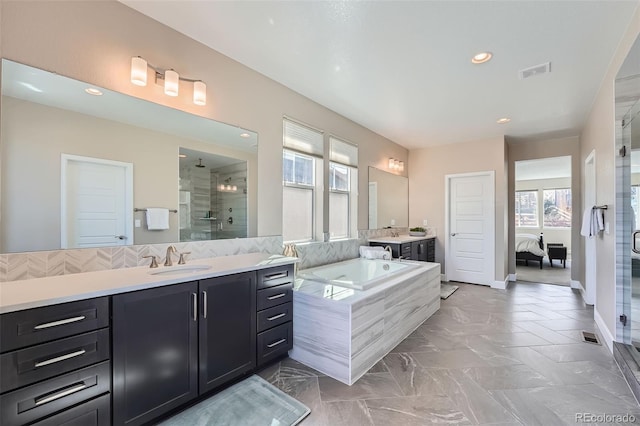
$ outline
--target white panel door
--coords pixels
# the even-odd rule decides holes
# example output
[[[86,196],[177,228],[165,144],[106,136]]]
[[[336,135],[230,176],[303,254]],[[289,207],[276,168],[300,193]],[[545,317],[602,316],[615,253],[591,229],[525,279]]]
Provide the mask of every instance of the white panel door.
[[[487,285],[491,285],[494,281],[495,259],[495,215],[494,176],[492,172],[469,175],[453,175],[447,177],[448,189],[449,216],[448,220],[449,228],[446,271],[448,280]]]
[[[130,199],[132,191],[129,173],[133,164],[72,156],[63,156],[63,182],[62,195],[63,201],[62,228],[62,248],[80,248],[125,245],[133,244],[132,228],[129,224],[131,205]]]

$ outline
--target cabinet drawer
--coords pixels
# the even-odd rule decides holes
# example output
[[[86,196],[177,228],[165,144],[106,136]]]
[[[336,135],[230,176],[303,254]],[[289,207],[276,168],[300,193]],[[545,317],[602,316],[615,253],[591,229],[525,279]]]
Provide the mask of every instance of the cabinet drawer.
[[[109,426],[111,423],[110,408],[111,394],[106,394],[99,397],[35,423],[31,426]]]
[[[257,288],[260,289],[285,284],[292,284],[294,279],[294,268],[292,264],[257,271]]]
[[[280,305],[264,310],[257,312],[257,331],[258,333],[278,325],[291,321],[293,317],[292,313],[293,309],[293,304],[291,302]]]
[[[293,335],[292,322],[288,322],[257,335],[257,362],[258,366],[287,353],[292,347],[293,339]]]
[[[257,291],[257,310],[262,310],[285,303],[292,302],[293,287],[292,283],[291,283],[271,287]]]
[[[110,391],[110,363],[106,361],[99,364],[41,382],[15,391],[0,395],[0,424],[7,425],[19,425],[29,423],[87,400]]]
[[[0,383],[0,392],[4,392],[24,386],[70,371],[108,359],[110,354],[109,329],[104,329],[97,331],[83,334],[7,353],[0,356],[0,372],[2,379]]]
[[[109,320],[109,297],[90,299],[15,312],[2,315],[0,322],[0,352],[5,352],[89,331],[108,326]]]

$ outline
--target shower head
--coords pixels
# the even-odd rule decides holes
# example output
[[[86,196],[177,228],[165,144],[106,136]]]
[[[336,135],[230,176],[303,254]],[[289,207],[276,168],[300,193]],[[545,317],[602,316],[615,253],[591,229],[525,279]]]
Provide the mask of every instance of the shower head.
[[[205,168],[206,166],[202,164],[202,160],[200,157],[199,160],[198,164],[195,165],[195,167],[201,168]]]

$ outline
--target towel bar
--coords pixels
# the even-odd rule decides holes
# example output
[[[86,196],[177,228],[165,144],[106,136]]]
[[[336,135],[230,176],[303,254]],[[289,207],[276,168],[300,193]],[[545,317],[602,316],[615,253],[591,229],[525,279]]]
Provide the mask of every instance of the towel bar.
[[[147,210],[146,208],[134,208],[134,212],[148,211]],[[174,213],[178,213],[178,210],[174,209],[172,209],[168,211]]]

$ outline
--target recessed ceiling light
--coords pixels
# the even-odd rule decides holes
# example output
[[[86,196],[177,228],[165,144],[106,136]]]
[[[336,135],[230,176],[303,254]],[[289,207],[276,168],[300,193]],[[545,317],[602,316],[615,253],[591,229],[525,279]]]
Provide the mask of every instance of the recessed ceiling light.
[[[96,96],[100,96],[104,94],[99,90],[94,88],[88,88],[84,90],[86,91],[85,92],[91,95]]]
[[[496,121],[499,124],[505,124],[511,121],[511,119],[506,117],[502,118],[501,118]]]
[[[179,158],[187,158],[187,155],[185,154],[179,154]]]
[[[481,64],[489,61],[492,57],[492,53],[490,52],[481,52],[475,55],[474,55],[471,61],[472,63],[477,64]]]
[[[240,137],[246,138],[249,138],[250,136],[250,134],[245,132],[246,133],[242,133],[241,132]]]

